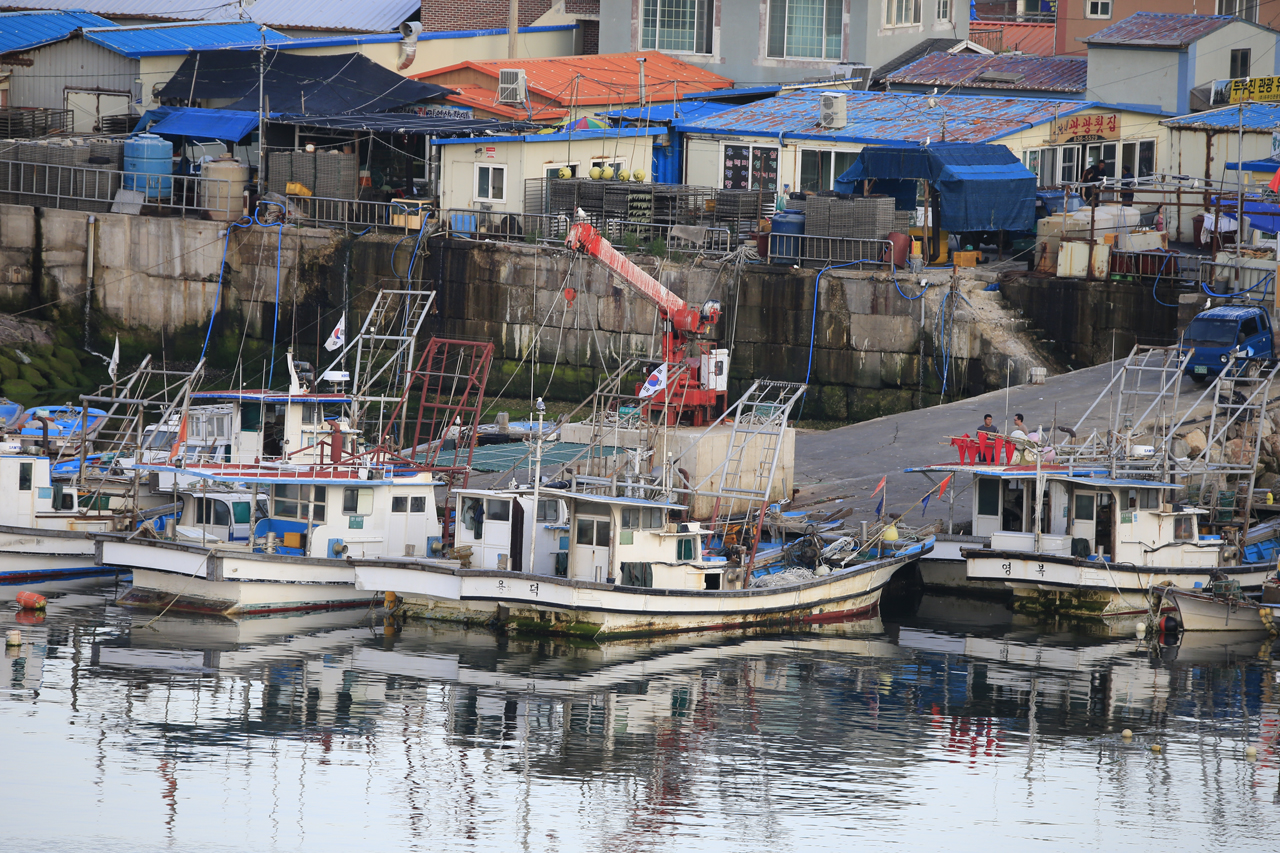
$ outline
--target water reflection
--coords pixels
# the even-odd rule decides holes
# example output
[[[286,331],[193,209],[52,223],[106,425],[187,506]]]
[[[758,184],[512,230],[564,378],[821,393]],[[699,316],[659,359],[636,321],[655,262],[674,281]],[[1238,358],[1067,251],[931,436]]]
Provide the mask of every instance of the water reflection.
[[[341,849],[386,844],[412,849],[664,849],[805,850],[842,848],[851,840],[977,850],[995,837],[1050,850],[1083,843],[1119,849],[1224,849],[1275,838],[1277,672],[1266,636],[1191,639],[1178,646],[1042,630],[1016,622],[998,605],[929,598],[905,624],[854,623],[781,636],[675,638],[599,647],[414,623],[390,632],[361,611],[242,621],[133,614],[110,605],[111,587],[97,583],[42,591],[52,599],[44,622],[23,626],[24,646],[8,651],[7,699],[0,707],[0,745],[28,771],[3,783],[6,802],[28,816],[25,826],[60,826],[63,840],[100,850]],[[1256,762],[1243,759],[1247,743],[1259,748]]]

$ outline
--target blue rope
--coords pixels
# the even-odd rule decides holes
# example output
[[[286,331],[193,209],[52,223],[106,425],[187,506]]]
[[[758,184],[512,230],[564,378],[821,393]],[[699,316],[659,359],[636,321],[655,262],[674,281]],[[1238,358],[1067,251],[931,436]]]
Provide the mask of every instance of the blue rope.
[[[1166,303],[1159,299],[1156,289],[1160,278],[1168,264],[1170,257],[1166,256],[1153,282],[1152,291],[1153,299],[1160,305],[1167,307],[1180,307],[1176,304]]]
[[[821,278],[828,270],[843,268],[863,263],[873,263],[878,262],[871,259],[863,259],[838,265],[825,267],[820,271],[815,279],[815,292],[811,316],[811,334],[805,380],[806,387],[810,381],[816,336],[816,318]],[[805,393],[802,397],[801,405],[796,418],[797,422],[802,419],[804,404],[807,397],[807,386]]]
[[[1256,284],[1244,290],[1236,292],[1222,294],[1210,290],[1207,283],[1201,281],[1201,287],[1204,292],[1211,297],[1226,298],[1236,298],[1255,290],[1259,287],[1265,287],[1262,294],[1258,297],[1248,297],[1252,301],[1261,301],[1265,299],[1269,291],[1269,287],[1275,277],[1274,273],[1269,273]]]

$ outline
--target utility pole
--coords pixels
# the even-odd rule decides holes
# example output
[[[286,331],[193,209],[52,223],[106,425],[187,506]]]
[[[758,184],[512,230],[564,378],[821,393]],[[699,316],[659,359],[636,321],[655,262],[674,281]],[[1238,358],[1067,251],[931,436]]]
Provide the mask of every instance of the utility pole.
[[[257,175],[257,188],[259,199],[265,192],[264,176],[267,160],[265,132],[265,92],[264,88],[265,70],[266,36],[267,28],[264,24],[260,29],[262,44],[259,51],[259,120],[258,124],[259,160]]]
[[[508,59],[517,59],[518,22],[519,12],[519,0],[509,0],[508,39]]]

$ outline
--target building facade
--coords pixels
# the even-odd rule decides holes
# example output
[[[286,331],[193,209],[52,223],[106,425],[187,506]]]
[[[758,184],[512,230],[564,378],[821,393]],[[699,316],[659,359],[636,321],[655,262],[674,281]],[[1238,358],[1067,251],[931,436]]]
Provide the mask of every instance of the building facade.
[[[848,65],[866,65],[876,69],[923,40],[941,37],[965,39],[968,33],[968,6],[961,0],[691,0],[601,0],[601,19],[616,23],[600,30],[601,52],[657,49],[736,80],[739,85],[792,82],[846,75]]]

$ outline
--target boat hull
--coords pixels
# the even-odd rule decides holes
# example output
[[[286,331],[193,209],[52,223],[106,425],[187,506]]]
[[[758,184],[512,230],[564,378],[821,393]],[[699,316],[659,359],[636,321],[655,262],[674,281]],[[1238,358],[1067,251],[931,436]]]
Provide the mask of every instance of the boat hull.
[[[403,598],[406,613],[423,617],[501,625],[507,629],[605,639],[695,631],[717,631],[788,624],[832,622],[875,616],[882,590],[896,571],[917,558],[918,554],[887,558],[786,587],[720,591],[640,588],[510,572],[461,569],[424,561],[356,561],[356,584],[363,589],[393,591]]]
[[[1162,595],[1176,605],[1180,624],[1183,631],[1271,631],[1269,620],[1264,618],[1263,609],[1270,615],[1276,613],[1273,608],[1250,601],[1238,601],[1233,603],[1207,594],[1178,589],[1165,589]]]
[[[1213,567],[1172,567],[1119,565],[1080,558],[987,549],[964,550],[967,577],[971,580],[1001,582],[1013,591],[1013,609],[1023,612],[1064,615],[1089,618],[1147,614],[1150,606],[1148,591],[1152,586],[1167,585],[1189,588],[1210,583]],[[1258,590],[1275,567],[1269,563],[1226,568],[1229,575],[1238,580],[1244,590]]]
[[[118,574],[119,570],[102,564],[98,559],[94,540],[83,532],[48,530],[0,525],[0,584],[12,584],[51,579],[64,579]]]
[[[138,607],[241,616],[369,606],[375,596],[356,588],[354,570],[348,561],[255,553],[157,541],[128,541],[118,537],[100,537],[99,544],[102,562],[133,573],[133,586],[119,598],[121,604]]]

